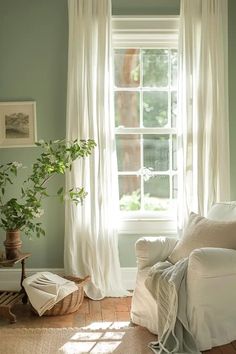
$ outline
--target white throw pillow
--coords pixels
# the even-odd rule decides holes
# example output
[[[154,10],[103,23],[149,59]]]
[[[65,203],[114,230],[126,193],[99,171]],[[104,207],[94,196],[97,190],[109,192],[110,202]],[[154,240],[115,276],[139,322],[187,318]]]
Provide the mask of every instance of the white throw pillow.
[[[236,220],[236,202],[234,201],[230,201],[232,202],[225,202],[215,203],[211,208],[208,213],[207,218],[211,219],[211,220],[230,221]]]
[[[174,264],[181,259],[189,256],[190,253],[195,249],[205,247],[211,247],[232,249],[236,249],[236,221],[221,221],[211,220],[194,213],[190,213],[189,221],[183,236],[177,244],[168,258],[169,261]]]

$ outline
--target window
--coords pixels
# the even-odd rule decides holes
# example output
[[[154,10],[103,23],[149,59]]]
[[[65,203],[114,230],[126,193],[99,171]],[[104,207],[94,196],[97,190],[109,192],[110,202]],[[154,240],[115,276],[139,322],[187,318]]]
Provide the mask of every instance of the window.
[[[150,23],[146,18],[136,19],[128,23],[128,18],[120,20],[119,28],[121,32],[115,30],[114,51],[114,102],[116,143],[118,166],[119,190],[119,200],[121,214],[125,220],[170,219],[175,215],[176,207],[177,185],[176,131],[177,91],[177,49],[176,30],[172,36],[168,28],[169,22],[163,18],[152,18]],[[125,25],[129,29],[124,30]],[[166,26],[165,31],[162,26]]]

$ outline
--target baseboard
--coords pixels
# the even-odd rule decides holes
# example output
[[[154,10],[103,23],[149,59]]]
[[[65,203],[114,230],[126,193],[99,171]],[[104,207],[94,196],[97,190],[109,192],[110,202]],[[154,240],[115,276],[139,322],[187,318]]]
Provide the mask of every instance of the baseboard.
[[[121,269],[121,273],[123,284],[125,288],[125,289],[130,290],[134,290],[135,286],[137,272],[137,268],[135,267],[122,267]]]
[[[20,288],[21,269],[11,269],[13,268],[8,269],[4,268],[5,269],[0,269],[0,291],[1,289],[8,290],[19,290]],[[123,267],[121,269],[123,285],[128,290],[133,290],[135,285],[135,281],[137,272],[137,269],[133,267]],[[65,273],[64,272],[63,268],[44,269],[40,268],[34,269],[36,268],[30,268],[32,269],[27,269],[26,274],[27,272],[27,276],[29,276],[38,272],[48,271],[59,275],[63,275]]]

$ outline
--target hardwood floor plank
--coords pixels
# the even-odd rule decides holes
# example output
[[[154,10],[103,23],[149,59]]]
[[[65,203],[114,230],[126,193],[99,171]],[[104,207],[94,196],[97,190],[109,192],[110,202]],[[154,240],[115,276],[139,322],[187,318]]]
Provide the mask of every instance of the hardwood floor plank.
[[[115,302],[114,303],[115,312],[126,312],[130,311],[130,306],[127,302],[127,299],[125,298],[117,298]]]
[[[84,298],[84,300],[82,304],[79,309],[79,312],[82,313],[86,314],[87,313],[88,315],[89,311],[89,300],[88,298]]]
[[[85,325],[87,326],[91,325],[94,321],[93,316],[90,314],[85,314]]]
[[[53,327],[57,327],[61,328],[66,327],[73,327],[74,317],[73,313],[68,315],[58,316],[44,316],[42,317],[43,321],[43,325],[48,328]]]
[[[120,311],[116,312],[116,320],[119,321],[130,321],[130,312],[126,311],[128,312],[121,311],[123,312],[118,312]]]
[[[108,309],[104,308],[106,309],[102,309],[102,318],[104,322],[112,322],[116,321],[116,315],[113,307],[113,309]]]
[[[234,354],[236,353],[236,349],[234,348],[232,344],[226,344],[228,345],[224,345],[220,347],[221,353],[222,354]]]
[[[90,314],[94,314],[101,313],[101,301],[96,301],[93,300],[89,301],[89,310]]]
[[[132,297],[130,296],[126,296],[128,297],[125,297],[126,302],[129,308],[131,307]]]
[[[91,311],[89,314],[85,314],[86,316],[86,324],[87,326],[89,321],[89,324],[96,322],[101,322],[103,321],[101,312],[95,312],[91,313]]]
[[[210,350],[204,351],[201,353],[206,354],[235,354],[236,352],[236,350],[232,343],[229,344],[216,347]]]
[[[108,310],[112,310],[114,311],[115,302],[117,301],[116,298],[105,298],[101,300],[101,307],[103,311],[103,309]]]
[[[74,316],[73,327],[85,327],[86,325],[86,314],[84,313],[76,313]]]
[[[222,354],[219,348],[220,347],[216,347],[210,350],[204,351],[201,353],[206,354]]]

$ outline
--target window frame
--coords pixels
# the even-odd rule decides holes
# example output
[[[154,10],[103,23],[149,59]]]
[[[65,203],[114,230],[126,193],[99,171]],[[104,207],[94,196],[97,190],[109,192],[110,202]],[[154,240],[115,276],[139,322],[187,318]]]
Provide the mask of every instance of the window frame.
[[[114,16],[112,19],[112,27],[113,31],[112,36],[112,40],[113,48],[123,48],[174,49],[178,49],[178,34],[179,16]],[[155,212],[145,212],[145,217],[142,211],[137,213],[130,212],[120,213],[120,220],[118,229],[119,233],[136,234],[141,234],[145,233],[152,234],[156,234],[157,230],[163,234],[176,234],[176,218],[172,215],[164,213],[157,216]],[[150,133],[171,134],[171,135],[176,134],[174,128],[150,128]],[[119,127],[114,129],[116,134],[137,134],[137,128],[121,128]],[[139,128],[139,133],[144,134],[149,129],[145,128]],[[172,172],[169,171],[168,175],[172,177]]]

